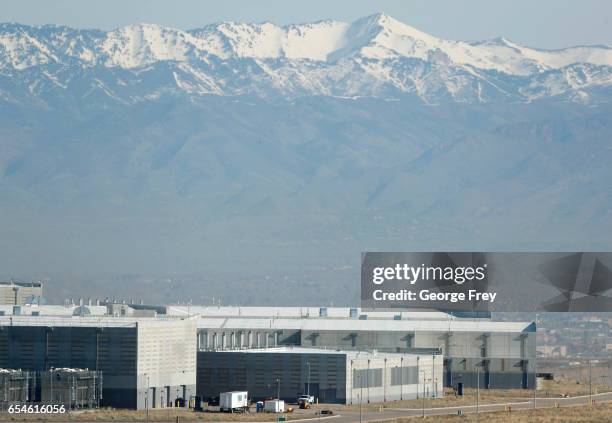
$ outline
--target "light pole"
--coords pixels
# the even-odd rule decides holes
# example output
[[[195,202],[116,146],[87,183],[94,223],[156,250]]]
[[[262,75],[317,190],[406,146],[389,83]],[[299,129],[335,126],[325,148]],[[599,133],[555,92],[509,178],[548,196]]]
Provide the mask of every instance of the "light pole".
[[[420,368],[419,366],[420,358],[421,357],[417,356],[417,364],[416,368],[417,376],[417,387],[416,392],[417,400],[419,397],[419,382]]]
[[[434,389],[435,371],[435,360],[436,356],[434,355],[432,355],[432,371],[431,375],[432,387],[432,397],[435,398],[437,393],[437,384],[436,384]]]
[[[476,366],[477,368],[477,389],[476,408],[476,413],[478,416],[479,412],[479,402],[480,378],[480,368],[478,362]]]
[[[425,399],[426,393],[425,395],[426,384],[425,373],[424,371],[422,372],[423,376],[423,386],[422,405],[422,417],[425,418]]]
[[[280,378],[278,378],[276,379],[277,385],[277,399],[280,400]]]
[[[360,390],[359,399],[360,397],[359,404],[359,419],[360,423],[362,423],[362,398],[363,394],[361,372],[358,373],[358,374]]]
[[[590,358],[589,361],[589,404],[592,405],[592,362]]]
[[[146,423],[149,423],[149,405],[148,403],[150,387],[149,386],[149,376],[146,372],[144,375],[146,376],[147,386],[145,398],[145,407],[146,419]]]
[[[363,393],[362,389],[362,385],[361,370],[353,370],[353,373],[359,382],[359,388],[360,390],[358,395],[359,401],[359,422],[361,423],[362,421],[362,393]],[[351,404],[352,402],[352,392],[351,394]],[[353,380],[353,387],[355,386]]]
[[[170,405],[168,403],[167,405],[167,423],[171,423],[170,409]],[[169,398],[166,400],[169,401]]]
[[[400,364],[400,401],[401,401],[405,398],[403,397],[404,391],[404,374],[403,369],[404,365],[402,364]]]
[[[400,360],[400,400],[403,400],[403,357],[401,357]]]
[[[535,318],[535,322],[536,328],[534,338],[534,371],[533,404],[533,409],[535,410],[537,406],[536,404],[537,400],[537,336],[538,318],[538,314],[537,312]]]
[[[307,379],[307,394],[309,399],[308,399],[310,402],[310,372],[311,366],[310,368],[310,363],[311,362],[307,361],[308,370]]]

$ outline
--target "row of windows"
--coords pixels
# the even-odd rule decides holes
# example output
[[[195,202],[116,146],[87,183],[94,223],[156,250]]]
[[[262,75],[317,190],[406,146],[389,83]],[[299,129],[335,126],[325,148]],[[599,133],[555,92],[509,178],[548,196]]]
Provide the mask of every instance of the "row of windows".
[[[375,368],[373,369],[359,369],[353,370],[353,388],[373,388],[383,386],[383,368]],[[418,372],[416,366],[411,366],[409,367],[395,367],[391,368],[391,385],[394,386],[412,384],[418,384]]]
[[[279,345],[279,337],[280,335],[278,331],[268,332],[237,331],[235,332],[198,332],[198,349],[202,351],[207,349],[242,348],[248,348],[275,347]]]

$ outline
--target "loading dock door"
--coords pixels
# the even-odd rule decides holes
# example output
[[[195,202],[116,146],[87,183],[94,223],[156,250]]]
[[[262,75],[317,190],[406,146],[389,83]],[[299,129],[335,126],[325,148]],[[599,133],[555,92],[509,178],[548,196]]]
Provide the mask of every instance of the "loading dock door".
[[[337,393],[336,389],[332,388],[330,389],[326,389],[322,391],[322,395],[320,399],[320,402],[325,403],[333,403],[337,402]]]
[[[150,408],[156,408],[156,389],[157,388],[154,387],[150,388],[150,396],[149,396],[151,400],[150,401]]]
[[[304,394],[308,393],[308,391],[310,395],[315,397],[315,399],[320,397],[319,388],[319,383],[310,383],[310,390],[308,390],[308,383],[305,383],[304,388]]]

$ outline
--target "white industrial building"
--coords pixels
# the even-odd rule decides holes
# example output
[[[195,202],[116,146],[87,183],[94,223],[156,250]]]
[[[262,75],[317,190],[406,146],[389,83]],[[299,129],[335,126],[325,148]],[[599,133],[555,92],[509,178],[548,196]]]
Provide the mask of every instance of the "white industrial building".
[[[475,386],[480,383],[481,388],[532,388],[534,381],[535,357],[535,324],[531,322],[499,322],[480,316],[453,315],[431,311],[392,312],[366,311],[358,308],[290,307],[149,306],[127,304],[122,302],[102,305],[75,305],[53,306],[32,304],[20,307],[21,316],[14,316],[14,306],[0,306],[6,317],[0,317],[0,367],[28,370],[44,370],[53,367],[86,368],[103,371],[105,379],[103,404],[144,408],[144,398],[148,398],[148,406],[168,405],[169,399],[188,398],[194,392],[196,359],[199,378],[206,367],[204,358],[208,352],[273,349],[283,347],[367,353],[398,353],[425,357],[440,354],[441,371],[435,374],[442,386]],[[96,367],[96,342],[104,340],[114,353],[107,353],[106,347],[97,349],[100,361]],[[148,345],[155,359],[139,359],[147,354]],[[165,349],[164,355],[156,355],[155,349]],[[190,329],[177,329],[187,321]],[[52,342],[48,348],[44,346],[47,339]],[[228,391],[241,388],[229,385]],[[176,366],[167,371],[163,366]]]
[[[467,386],[477,386],[479,376],[482,388],[532,388],[534,381],[535,355],[535,324],[531,322],[502,322],[480,317],[458,317],[446,313],[429,311],[405,312],[374,312],[353,308],[271,307],[217,307],[174,306],[166,308],[168,314],[179,316],[198,316],[198,351],[211,351],[288,346],[359,351],[399,352],[422,354],[443,354],[443,386],[455,386],[460,382]]]

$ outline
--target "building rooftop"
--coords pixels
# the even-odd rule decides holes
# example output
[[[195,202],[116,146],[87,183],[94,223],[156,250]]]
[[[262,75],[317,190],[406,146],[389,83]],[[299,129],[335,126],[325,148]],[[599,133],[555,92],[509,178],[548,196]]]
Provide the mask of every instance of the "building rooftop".
[[[271,318],[316,319],[320,318],[337,319],[357,318],[361,316],[367,315],[369,319],[382,319],[392,320],[397,318],[406,319],[435,320],[447,320],[454,317],[444,312],[429,310],[391,311],[374,311],[364,310],[358,307],[293,307],[221,306],[177,305],[166,306],[166,314],[171,315],[178,315],[182,316],[198,314],[204,317],[238,317],[253,318],[260,317]]]
[[[41,316],[55,316],[59,317],[66,316],[72,316],[75,312],[75,310],[80,306],[74,305],[67,306],[61,305],[49,305],[28,304],[20,306],[20,315],[30,315],[34,312],[38,312]],[[104,316],[107,312],[107,306],[85,305],[85,307],[90,311],[91,315],[100,316]],[[5,315],[13,314],[13,305],[0,305],[0,312],[4,311]]]
[[[0,316],[0,326],[29,326],[60,327],[121,327],[126,328],[135,327],[139,324],[144,324],[172,322],[179,322],[187,319],[157,317],[144,318],[124,317],[112,317],[106,316],[102,317],[82,316],[68,316],[64,317],[58,316]]]
[[[42,287],[42,283],[40,282],[26,282],[6,281],[0,281],[0,287],[3,286],[7,286],[28,287]]]
[[[495,321],[485,318],[459,318],[443,312],[415,311],[399,312],[363,311],[359,308],[337,307],[332,308],[308,307],[244,307],[168,306],[168,315],[158,315],[157,320],[178,320],[186,318],[196,319],[199,329],[222,330],[263,330],[348,331],[373,331],[408,332],[412,331],[459,332],[502,332],[519,333],[536,331],[533,322],[509,322]],[[71,326],[126,326],[133,325],[140,319],[154,319],[151,317],[136,316],[107,317],[107,306],[86,306],[91,314],[83,316],[73,316],[78,306],[48,305],[20,306],[20,315],[12,316],[14,324],[48,326],[50,321],[54,325]],[[0,325],[7,325],[14,306],[0,306],[0,315],[2,311],[6,316],[0,316]],[[36,310],[40,316],[30,316]]]
[[[12,369],[0,368],[0,374],[19,374],[24,372],[20,369]]]
[[[478,319],[468,320],[464,319],[430,320],[381,320],[339,319],[327,319],[323,318],[313,319],[273,318],[263,318],[199,317],[197,323],[199,329],[223,330],[258,329],[262,330],[289,329],[312,331],[388,331],[392,332],[396,331],[403,332],[409,331],[464,332],[505,332],[518,333],[535,331],[532,322],[502,322]]]

